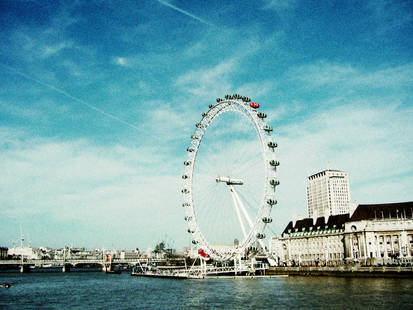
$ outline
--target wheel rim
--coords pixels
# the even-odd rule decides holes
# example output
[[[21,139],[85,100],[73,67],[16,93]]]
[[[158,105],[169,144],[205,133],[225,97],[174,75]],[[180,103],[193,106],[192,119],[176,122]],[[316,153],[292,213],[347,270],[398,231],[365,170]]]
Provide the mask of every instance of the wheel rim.
[[[265,227],[271,220],[270,216],[271,210],[275,202],[275,188],[278,183],[276,176],[276,168],[278,164],[275,160],[275,153],[274,151],[276,144],[270,134],[271,132],[269,127],[265,122],[261,114],[241,100],[231,99],[227,99],[210,106],[209,112],[203,114],[201,121],[196,124],[196,128],[189,145],[187,149],[187,155],[183,177],[183,206],[185,209],[185,219],[188,224],[188,231],[192,236],[192,240],[197,249],[201,249],[215,260],[222,261],[230,259],[237,255],[244,253],[255,241],[260,240],[265,237],[264,233]],[[194,173],[197,163],[198,152],[202,147],[202,143],[209,127],[224,113],[239,113],[248,120],[254,129],[258,138],[264,173],[263,180],[263,189],[261,197],[258,202],[257,211],[250,223],[248,231],[244,236],[238,246],[230,247],[223,251],[210,243],[208,239],[204,234],[199,224],[200,218],[196,211],[196,201],[194,201]]]

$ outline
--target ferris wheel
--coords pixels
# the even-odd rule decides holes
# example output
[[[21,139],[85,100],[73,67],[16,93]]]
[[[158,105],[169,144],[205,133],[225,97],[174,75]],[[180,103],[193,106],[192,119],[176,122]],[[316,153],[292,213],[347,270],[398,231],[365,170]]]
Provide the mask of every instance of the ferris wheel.
[[[211,104],[207,112],[202,113],[202,118],[196,125],[187,150],[183,180],[183,204],[188,230],[200,256],[204,258],[211,258],[217,261],[225,261],[233,258],[247,255],[259,245],[265,250],[263,240],[266,236],[264,232],[266,225],[272,222],[270,215],[272,207],[276,205],[275,190],[279,182],[276,176],[276,170],[279,163],[274,156],[277,145],[271,135],[273,128],[265,122],[267,115],[258,111],[259,103],[251,102],[250,98],[235,94],[225,96],[225,99],[218,98],[216,104]]]

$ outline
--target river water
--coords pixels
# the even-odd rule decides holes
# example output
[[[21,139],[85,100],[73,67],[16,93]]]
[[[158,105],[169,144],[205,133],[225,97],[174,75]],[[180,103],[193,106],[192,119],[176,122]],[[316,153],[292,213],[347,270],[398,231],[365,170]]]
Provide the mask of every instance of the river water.
[[[120,274],[105,274],[101,272],[73,272],[67,273],[49,272],[24,274],[14,273],[0,273],[0,283],[7,282],[14,284],[10,289],[0,288],[0,309],[413,309],[413,279],[381,278],[298,277],[278,278],[180,280],[133,277],[127,272]]]

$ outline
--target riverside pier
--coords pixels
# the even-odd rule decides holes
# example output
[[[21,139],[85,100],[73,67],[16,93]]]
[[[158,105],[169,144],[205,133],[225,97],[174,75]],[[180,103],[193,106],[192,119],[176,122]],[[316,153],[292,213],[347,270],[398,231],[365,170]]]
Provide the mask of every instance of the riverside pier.
[[[413,278],[413,267],[391,266],[368,266],[370,267],[354,265],[355,266],[326,267],[270,267],[266,272],[267,275],[277,275],[300,276],[322,276],[345,277],[388,277]]]

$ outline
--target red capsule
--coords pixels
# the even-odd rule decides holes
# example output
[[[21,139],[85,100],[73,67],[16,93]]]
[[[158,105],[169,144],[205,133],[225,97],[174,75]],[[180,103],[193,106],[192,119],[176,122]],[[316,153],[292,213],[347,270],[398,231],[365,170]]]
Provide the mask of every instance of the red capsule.
[[[255,102],[251,102],[250,105],[250,107],[255,109],[259,108],[259,104]]]
[[[202,249],[199,249],[198,252],[199,255],[204,258],[208,258],[210,257],[209,254],[205,253],[206,252]]]

